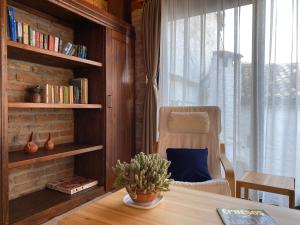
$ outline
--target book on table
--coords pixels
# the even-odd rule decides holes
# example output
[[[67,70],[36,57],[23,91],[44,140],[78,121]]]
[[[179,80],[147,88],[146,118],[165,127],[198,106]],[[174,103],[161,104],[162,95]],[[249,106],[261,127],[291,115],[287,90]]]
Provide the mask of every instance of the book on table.
[[[91,179],[78,176],[73,176],[75,177],[70,177],[61,179],[47,184],[47,188],[62,192],[67,194],[71,194],[71,195],[84,190],[92,187],[97,185],[99,181]]]
[[[221,218],[224,225],[278,225],[264,210],[252,209],[233,209],[221,208],[217,208],[218,213]]]

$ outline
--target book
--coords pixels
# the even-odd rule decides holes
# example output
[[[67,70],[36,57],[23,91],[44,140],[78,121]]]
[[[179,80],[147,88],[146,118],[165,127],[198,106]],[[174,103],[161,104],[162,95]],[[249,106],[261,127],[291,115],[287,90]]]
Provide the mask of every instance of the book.
[[[217,208],[218,213],[221,218],[224,225],[278,225],[264,210],[250,209],[233,209],[221,208]]]
[[[65,86],[63,86],[63,103],[65,104],[69,104],[70,103],[69,98],[69,87]]]
[[[38,48],[40,48],[40,32],[36,31],[35,34],[35,46]]]
[[[38,47],[43,48],[44,48],[44,35],[41,31],[39,37],[40,42],[40,46]]]
[[[44,49],[48,50],[46,49],[49,49],[48,42],[49,35],[45,34],[43,35],[44,39],[43,41]]]
[[[49,36],[49,40],[48,44],[49,48],[48,48],[50,51],[54,51],[54,46],[55,42],[54,44],[55,41],[54,36],[50,35]]]
[[[23,43],[27,45],[29,44],[29,25],[27,23],[23,23]]]
[[[59,38],[58,37],[54,37],[54,50],[55,52],[59,52]]]
[[[33,35],[33,31],[31,26],[28,26],[28,44],[32,46],[33,46],[33,38],[34,40]]]
[[[23,43],[23,27],[22,23],[17,21],[17,41],[21,43]]]
[[[30,38],[32,47],[33,46],[35,46],[35,30],[32,29],[32,32]]]
[[[64,103],[64,87],[63,86],[59,86],[59,98],[58,103],[60,103],[60,104]]]
[[[87,104],[88,104],[88,79],[84,78],[82,80],[82,102],[80,103]]]
[[[51,189],[65,193],[71,195],[81,191],[97,185],[99,181],[78,176],[76,176],[74,177],[65,178],[52,182],[48,183],[47,186],[50,190]]]
[[[59,39],[59,52],[62,52],[62,47],[63,43],[62,45],[62,39]]]
[[[12,41],[17,41],[17,36],[16,23],[14,15],[14,8],[12,7],[8,7],[8,15],[9,25],[10,33],[10,37]]]
[[[43,98],[45,103],[50,103],[49,96],[49,90],[50,92],[49,87],[51,85],[47,84],[46,84],[43,90]]]
[[[73,89],[73,87],[71,84],[69,87],[69,103],[72,104],[74,103]]]
[[[62,50],[62,53],[67,54],[67,56],[70,51],[72,47],[72,43],[68,42],[64,45],[64,46]]]

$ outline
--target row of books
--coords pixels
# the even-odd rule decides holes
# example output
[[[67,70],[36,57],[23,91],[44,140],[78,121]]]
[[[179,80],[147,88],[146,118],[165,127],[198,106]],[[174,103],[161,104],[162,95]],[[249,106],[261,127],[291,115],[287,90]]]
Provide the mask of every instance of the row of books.
[[[87,47],[83,45],[77,45],[67,42],[63,47],[63,42],[61,38],[51,35],[40,32],[32,28],[29,24],[20,22],[15,20],[15,13],[13,7],[8,7],[8,26],[7,33],[8,31],[8,36],[12,41],[16,41],[24,44],[52,51],[64,53],[65,54],[82,58],[87,58]]]
[[[69,42],[67,42],[64,47],[62,51],[62,53],[63,53],[67,55],[75,56],[86,59],[87,55],[87,47],[83,45],[76,45]]]
[[[44,101],[45,103],[58,104],[88,104],[88,80],[85,78],[77,78],[69,81],[70,85],[66,86],[56,85],[46,84],[44,90]]]

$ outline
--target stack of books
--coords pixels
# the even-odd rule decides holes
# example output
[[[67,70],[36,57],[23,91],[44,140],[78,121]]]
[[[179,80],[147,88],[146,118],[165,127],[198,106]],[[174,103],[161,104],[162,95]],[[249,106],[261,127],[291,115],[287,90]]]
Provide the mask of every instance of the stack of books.
[[[77,79],[73,79],[69,81],[70,86],[66,86],[46,84],[44,90],[44,101],[45,103],[56,104],[88,104],[88,80],[85,78],[75,78]]]
[[[71,177],[65,178],[52,182],[48,183],[47,186],[50,189],[65,193],[71,195],[84,190],[92,187],[97,185],[99,181],[95,180],[86,178],[78,176],[74,176],[76,177]]]
[[[24,44],[52,51],[63,53],[68,55],[80,57],[85,59],[87,56],[87,47],[83,45],[77,45],[67,42],[63,47],[63,43],[62,39],[56,36],[43,33],[36,30],[31,26],[29,24],[20,22],[15,20],[14,9],[13,7],[8,7],[8,20],[7,18],[8,24],[7,35],[12,41],[16,41]]]

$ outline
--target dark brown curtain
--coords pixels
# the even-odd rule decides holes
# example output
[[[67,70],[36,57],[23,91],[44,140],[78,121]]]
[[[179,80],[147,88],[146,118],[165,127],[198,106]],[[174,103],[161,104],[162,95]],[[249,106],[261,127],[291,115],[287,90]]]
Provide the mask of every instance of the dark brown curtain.
[[[160,41],[161,12],[161,0],[145,0],[143,8],[142,24],[143,28],[143,42],[145,63],[147,79],[144,108],[143,135],[143,147],[142,151],[148,154],[155,152],[155,146],[157,130],[157,85],[156,81],[158,72]]]

